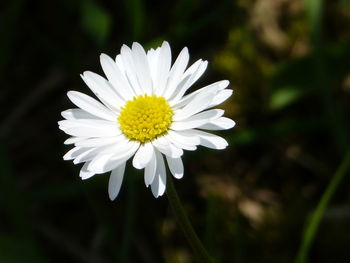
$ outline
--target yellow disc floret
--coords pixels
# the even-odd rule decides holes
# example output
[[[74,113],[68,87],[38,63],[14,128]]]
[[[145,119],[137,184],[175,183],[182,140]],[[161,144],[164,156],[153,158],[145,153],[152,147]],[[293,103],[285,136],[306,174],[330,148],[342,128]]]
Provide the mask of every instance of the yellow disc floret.
[[[126,102],[125,106],[120,109],[122,109],[118,119],[122,132],[131,140],[135,140],[143,143],[154,140],[156,138],[164,134],[168,131],[172,121],[173,112],[170,106],[164,97],[158,97],[154,95],[151,96],[147,95],[141,95]]]

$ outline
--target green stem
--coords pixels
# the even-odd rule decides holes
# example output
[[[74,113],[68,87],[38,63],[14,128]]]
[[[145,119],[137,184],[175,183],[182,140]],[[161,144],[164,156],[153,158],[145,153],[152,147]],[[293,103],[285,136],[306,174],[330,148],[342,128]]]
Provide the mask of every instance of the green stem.
[[[183,232],[192,248],[200,261],[204,263],[213,263],[213,261],[195,232],[182,205],[175,188],[171,174],[168,178],[167,189],[167,194],[169,202],[172,208],[176,218]]]
[[[304,231],[301,245],[299,249],[295,263],[302,263],[307,262],[307,258],[308,252],[311,246],[318,228],[319,226],[325,211],[330,201],[343,178],[350,166],[350,151],[349,151],[338,168],[336,172],[332,178],[327,188],[323,194],[320,200],[318,205],[313,213],[312,213]]]

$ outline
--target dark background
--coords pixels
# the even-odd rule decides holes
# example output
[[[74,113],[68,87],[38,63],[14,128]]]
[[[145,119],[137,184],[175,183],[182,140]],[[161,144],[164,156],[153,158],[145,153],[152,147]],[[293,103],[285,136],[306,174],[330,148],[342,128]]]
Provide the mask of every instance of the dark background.
[[[128,1],[67,0],[45,1],[12,0],[0,2],[0,263],[81,262],[93,263],[126,262],[197,262],[175,221],[165,196],[155,199],[143,183],[143,174],[131,168],[127,169],[121,192],[115,202],[109,201],[107,191],[108,175],[101,175],[82,182],[79,177],[79,167],[63,161],[62,156],[70,149],[62,143],[67,137],[57,126],[61,111],[72,107],[65,93],[70,89],[89,92],[78,75],[87,69],[102,74],[98,55],[103,52],[113,57],[119,53],[121,45],[138,41],[147,49],[161,44],[163,40],[169,40],[174,58],[185,45],[189,47],[192,62],[200,58],[210,61],[208,70],[192,90],[221,79],[229,79],[235,94],[221,106],[237,124],[233,130],[220,132],[231,144],[224,152],[201,148],[197,151],[184,153],[185,177],[176,183],[176,187],[194,226],[213,258],[219,262],[262,262],[275,263],[293,262],[301,243],[303,229],[308,217],[316,206],[349,148],[350,75],[350,4],[348,0],[253,0],[221,1],[199,0],[155,1],[132,0]],[[310,262],[350,262],[350,179],[347,173],[334,193],[310,250]]]

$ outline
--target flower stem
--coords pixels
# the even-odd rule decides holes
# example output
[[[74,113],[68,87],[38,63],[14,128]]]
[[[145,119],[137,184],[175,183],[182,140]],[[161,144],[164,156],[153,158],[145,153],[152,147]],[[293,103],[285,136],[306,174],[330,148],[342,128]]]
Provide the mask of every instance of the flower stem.
[[[167,194],[169,202],[172,208],[176,218],[182,230],[193,250],[197,256],[200,262],[207,263],[214,263],[210,256],[199,239],[193,228],[192,224],[191,224],[187,215],[182,205],[175,188],[171,174],[167,179],[168,183],[167,184]]]
[[[311,215],[307,223],[303,234],[303,238],[296,258],[295,263],[302,263],[307,262],[308,253],[314,239],[316,233],[324,214],[327,207],[330,201],[337,189],[340,183],[344,177],[346,173],[350,167],[350,150],[345,157],[335,173],[332,177],[330,182],[327,187],[320,200],[317,207]]]

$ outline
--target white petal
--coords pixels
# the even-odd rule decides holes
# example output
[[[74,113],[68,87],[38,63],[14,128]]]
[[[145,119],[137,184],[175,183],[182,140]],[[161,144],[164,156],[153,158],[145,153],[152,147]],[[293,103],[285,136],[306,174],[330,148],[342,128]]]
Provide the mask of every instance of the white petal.
[[[133,91],[125,77],[118,66],[115,61],[112,60],[109,56],[105,54],[101,54],[100,57],[100,62],[104,72],[108,79],[112,84],[116,93],[126,101],[131,99],[136,95]]]
[[[68,120],[86,119],[97,119],[97,117],[83,110],[78,108],[73,108],[75,109],[69,109],[62,112],[61,113],[62,117]]]
[[[107,167],[108,164],[110,164],[113,157],[117,155],[118,154],[114,154],[110,153],[108,154],[102,154],[98,155],[93,159],[90,162],[89,167],[88,165],[88,170],[92,171],[97,174],[100,174],[111,171],[112,170],[122,163],[124,162],[122,161],[114,165],[111,168],[110,165]],[[119,158],[122,155],[118,155]]]
[[[147,57],[150,69],[150,72],[152,80],[153,86],[153,92],[155,92],[155,80],[158,79],[158,66],[159,60],[160,48],[158,48],[155,50],[151,48],[147,53]]]
[[[125,170],[126,163],[124,162],[118,167],[113,170],[112,171],[109,179],[108,190],[109,197],[112,201],[116,198],[119,193],[123,179]]]
[[[232,95],[233,91],[234,90],[226,89],[221,91],[217,94],[216,94],[211,102],[208,106],[207,108],[210,108],[220,104],[225,101]]]
[[[170,104],[172,106],[176,104],[178,100],[180,100],[190,86],[189,85],[189,84],[192,80],[194,72],[198,70],[200,66],[203,61],[200,59],[194,63],[186,70],[181,78],[181,79],[177,84],[175,89],[169,97],[166,97]]]
[[[143,48],[139,43],[135,42],[134,42],[132,46],[132,51],[136,74],[139,82],[142,87],[144,95],[145,93],[152,96],[152,82],[151,75],[148,62],[146,53]]]
[[[147,57],[150,67],[151,70],[153,65],[154,65],[155,53],[155,49],[151,48],[147,51]]]
[[[175,90],[173,90],[172,95],[173,97],[177,95],[175,94],[178,94],[178,91],[181,90],[182,87],[186,86],[186,85],[191,77],[191,75],[188,75],[180,81],[177,85]],[[179,99],[174,100],[176,99],[170,99],[172,98],[165,97],[171,107],[174,108],[174,104],[175,106],[176,104],[178,100]],[[181,96],[178,97],[181,98]]]
[[[206,86],[191,93],[187,95],[180,99],[177,103],[173,105],[173,108],[180,108],[187,104],[188,104],[188,102],[194,98],[194,96],[198,94],[199,93],[212,93],[216,94],[220,91],[224,89],[229,85],[229,81],[227,80],[221,80],[223,81],[219,81]]]
[[[116,64],[118,68],[124,77],[126,77],[125,72],[125,68],[122,60],[122,56],[119,54],[118,54],[115,59]]]
[[[71,160],[75,158],[79,155],[83,153],[88,150],[90,149],[88,148],[79,147],[75,147],[73,148],[66,153],[63,157],[64,160]]]
[[[204,119],[208,121],[211,120],[216,119],[220,117],[224,114],[224,110],[220,109],[211,109],[213,110],[209,110],[198,113],[185,118],[183,118],[181,110],[175,110],[174,113],[173,121],[175,122],[180,120],[186,121],[198,119]]]
[[[58,127],[66,133],[72,136],[85,137],[104,137],[117,136],[121,134],[120,130],[116,124],[102,120],[88,120],[83,119],[79,120],[72,121],[68,120],[64,120],[59,122],[60,126]]]
[[[75,127],[64,131],[66,133],[72,136],[87,137],[104,137],[117,136],[121,134],[120,130],[115,127],[110,127],[107,129],[104,128],[104,129],[92,127]]]
[[[184,167],[181,158],[173,158],[166,156],[167,162],[170,170],[173,175],[176,179],[179,179],[183,177],[184,171]]]
[[[156,159],[156,155],[154,150],[150,161],[146,167],[144,173],[144,179],[146,187],[148,187],[153,181],[155,176],[157,165]]]
[[[114,90],[109,82],[104,78],[97,74],[90,71],[85,71],[81,76],[81,77],[86,84],[97,97],[107,106],[111,109],[116,111],[119,112],[121,107],[125,104],[125,102]]]
[[[95,158],[99,155],[108,154],[115,154],[117,150],[115,149],[119,149],[123,147],[126,147],[127,141],[123,140],[124,141],[115,142],[106,144],[102,144],[99,146],[86,151],[83,153],[77,156],[74,160],[74,164],[89,161]]]
[[[175,131],[179,131],[191,129],[198,127],[207,123],[207,120],[203,119],[198,119],[200,120],[188,121],[183,121],[175,122],[171,125],[171,129]]]
[[[166,140],[166,136],[162,136],[164,137],[160,137],[153,141],[152,142],[153,145],[162,153],[171,157],[176,158],[180,157],[183,153],[182,149],[180,149],[176,147],[167,139]]]
[[[143,91],[142,87],[137,78],[136,70],[135,65],[133,59],[132,50],[131,52],[130,48],[125,45],[123,45],[121,49],[121,57],[125,71],[126,78],[128,79],[129,83],[135,94],[140,95],[138,94],[143,94]]]
[[[142,169],[146,167],[151,160],[152,156],[154,153],[154,149],[152,144],[151,143],[147,143],[142,145],[141,145],[137,152],[136,153],[133,159],[133,166],[137,169]]]
[[[198,136],[199,136],[200,140],[200,145],[210,148],[215,149],[225,149],[228,145],[227,141],[223,138],[213,134],[208,133],[203,131],[197,130],[193,130],[190,132],[192,132]]]
[[[189,74],[193,74],[193,78],[192,76],[191,81],[191,83],[190,81],[189,86],[191,86],[202,76],[206,69],[208,65],[208,61],[204,61],[206,60],[202,61],[202,62],[197,70],[193,70],[193,73],[192,72]],[[191,69],[189,68],[184,74],[185,75],[188,71],[189,73]]]
[[[166,89],[164,90],[162,95],[167,98],[171,97],[173,94],[177,85],[181,80],[184,72],[187,66],[189,59],[189,53],[187,47],[185,47],[181,51],[173,65],[169,74],[169,77],[168,82],[166,86]]]
[[[77,119],[73,120],[64,120],[58,121],[59,126],[63,128],[82,127],[88,126],[89,127],[95,127],[114,126],[118,127],[117,126],[116,122],[108,121],[109,120],[93,119]]]
[[[235,122],[234,121],[230,119],[225,117],[222,117],[215,120],[213,120],[208,123],[198,127],[198,128],[202,129],[211,130],[224,130],[229,129],[235,126]]]
[[[94,99],[87,95],[80,92],[74,91],[70,91],[66,94],[69,98],[75,105],[91,114],[100,118],[112,121],[116,120],[116,114]]]
[[[86,162],[81,169],[80,172],[79,176],[84,180],[90,178],[95,175],[95,173],[88,170],[87,169],[88,165],[89,167],[90,162]]]
[[[151,185],[151,189],[154,196],[154,197],[158,198],[158,197],[163,195],[165,191],[166,187],[166,171],[164,162],[162,154],[157,151],[155,151],[156,157],[157,167],[155,177]]]
[[[181,142],[188,145],[199,145],[200,143],[200,138],[190,133],[188,133],[185,131],[173,131],[169,130],[168,132],[169,136],[173,138],[177,141]]]
[[[87,150],[80,154],[74,159],[73,163],[76,164],[92,160],[99,152],[97,149],[99,148],[92,148],[88,150]]]
[[[67,139],[64,141],[64,143],[65,145],[74,144],[81,141],[85,140],[85,138],[77,137],[71,137]]]
[[[215,94],[211,93],[199,93],[198,95],[194,97],[194,99],[181,109],[177,110],[174,116],[173,115],[173,120],[176,121],[183,120],[207,108],[212,98]]]
[[[183,75],[184,75],[183,79],[189,78],[186,82],[180,82],[173,94],[173,97],[167,98],[168,99],[171,106],[175,105],[182,97],[185,93],[198,78],[202,75],[205,70],[207,66],[208,62],[200,60],[196,62],[188,69],[186,71]]]
[[[196,61],[184,72],[183,77],[183,78],[188,75],[192,75],[197,71],[199,67],[203,62],[203,60],[201,59],[199,59]]]
[[[224,111],[219,109],[213,109],[196,114],[182,121],[174,121],[171,126],[172,131],[173,130],[185,130],[200,127],[214,119],[216,119],[220,117],[224,114]]]
[[[171,50],[168,42],[164,41],[159,51],[158,63],[157,64],[156,74],[154,80],[154,94],[159,95],[163,94],[164,88],[165,90],[167,80],[169,75],[171,64]]]
[[[197,149],[196,145],[194,145],[184,144],[183,142],[179,141],[178,141],[169,135],[168,138],[171,143],[176,147],[180,149],[186,150],[193,151]]]
[[[88,167],[88,169],[98,174],[104,173],[112,170],[128,160],[136,151],[138,148],[140,144],[138,142],[130,141],[129,141],[127,145],[125,147],[123,146],[119,147],[115,147],[115,152],[107,154],[102,154],[93,159]]]
[[[123,140],[127,140],[125,136],[122,134],[118,136],[107,137],[91,138],[76,142],[75,144],[76,146],[87,147],[96,147],[113,144],[119,142]]]

